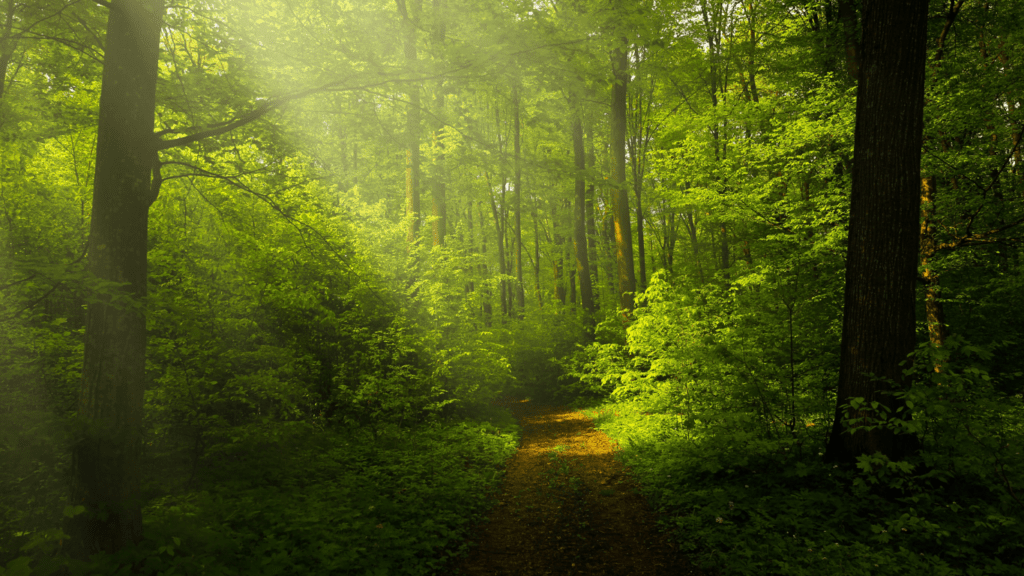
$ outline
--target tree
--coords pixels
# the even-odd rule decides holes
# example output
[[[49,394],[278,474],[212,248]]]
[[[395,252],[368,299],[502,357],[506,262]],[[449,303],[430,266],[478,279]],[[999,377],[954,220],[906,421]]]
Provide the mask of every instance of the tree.
[[[147,246],[148,210],[159,188],[159,179],[150,182],[157,150],[153,133],[160,35],[164,10],[164,0],[112,0],[109,9],[98,126],[95,174],[87,270],[108,287],[88,306],[85,335],[85,356],[78,414],[82,426],[72,452],[72,501],[87,508],[72,527],[76,539],[85,552],[113,551],[142,537],[139,466],[145,374],[146,328],[144,304],[147,288]]]
[[[522,106],[518,78],[512,92],[513,120],[513,155],[514,173],[513,186],[515,198],[514,213],[514,239],[516,275],[515,296],[520,316],[525,308],[525,294],[522,263],[522,227],[521,223],[522,203],[522,176],[521,153],[521,122],[520,115]]]
[[[407,110],[405,134],[406,144],[406,214],[412,217],[409,225],[408,242],[415,242],[419,234],[421,212],[420,175],[421,169],[419,139],[421,104],[420,87],[415,83],[409,83],[409,101]],[[417,29],[422,0],[395,0],[402,23],[403,47],[406,64],[413,73],[417,70]]]
[[[611,57],[613,83],[610,115],[611,129],[610,145],[611,149],[613,178],[612,202],[614,233],[618,279],[619,305],[621,309],[633,310],[633,297],[636,287],[629,205],[629,189],[626,182],[626,140],[627,118],[627,98],[629,79],[628,40],[623,37],[613,50]]]
[[[590,272],[590,266],[586,222],[586,213],[587,195],[585,175],[586,161],[582,120],[577,109],[573,123],[572,132],[574,163],[576,171],[574,195],[573,230],[573,244],[576,263],[576,274],[579,279],[581,300],[583,308],[590,313],[595,312]]]
[[[914,448],[911,435],[897,435],[889,428],[860,429],[857,424],[847,433],[844,420],[869,417],[872,401],[894,417],[902,417],[903,404],[893,393],[905,384],[902,364],[915,347],[915,290],[919,243],[920,180],[928,3],[924,0],[866,0],[863,5],[863,30],[861,44],[844,309],[836,415],[826,453],[828,461],[853,462],[858,455],[878,452],[898,460]],[[869,404],[858,409],[849,405],[854,398],[864,398]]]

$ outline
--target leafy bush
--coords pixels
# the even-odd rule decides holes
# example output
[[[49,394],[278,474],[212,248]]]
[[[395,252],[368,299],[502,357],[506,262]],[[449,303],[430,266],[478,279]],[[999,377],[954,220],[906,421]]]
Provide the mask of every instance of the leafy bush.
[[[940,351],[923,345],[911,370],[917,382],[905,395],[912,420],[891,420],[922,439],[923,450],[908,460],[893,463],[881,455],[863,455],[854,469],[823,462],[824,437],[820,434],[766,435],[748,424],[756,416],[721,412],[707,422],[688,419],[684,401],[669,410],[644,399],[604,403],[589,409],[600,428],[622,444],[624,461],[638,475],[652,504],[662,512],[663,524],[702,565],[730,575],[897,574],[948,575],[1018,574],[1024,559],[1024,506],[1015,488],[1024,484],[1022,461],[1024,404],[1019,397],[1005,397],[1001,380],[1020,375],[991,376],[984,367],[993,347],[972,346],[954,337]],[[804,413],[801,424],[807,431],[817,427]],[[944,368],[934,373],[936,361]]]
[[[156,498],[145,509],[145,538],[139,545],[112,555],[96,555],[87,563],[71,563],[71,574],[129,574],[171,574],[409,574],[430,574],[459,552],[469,528],[481,519],[490,495],[502,476],[504,461],[516,448],[519,434],[514,426],[508,427],[507,412],[501,429],[487,422],[458,421],[438,422],[413,428],[390,427],[374,435],[362,427],[346,432],[315,432],[307,428],[295,430],[273,443],[245,440],[205,458],[204,490]]]

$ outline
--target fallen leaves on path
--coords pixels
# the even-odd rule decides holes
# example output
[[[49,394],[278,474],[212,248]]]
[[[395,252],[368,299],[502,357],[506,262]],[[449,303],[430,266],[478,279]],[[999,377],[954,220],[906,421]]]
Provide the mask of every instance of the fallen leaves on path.
[[[454,573],[469,576],[593,575],[600,576],[697,575],[667,538],[656,530],[654,518],[625,468],[614,457],[615,446],[605,434],[595,429],[591,420],[581,413],[567,408],[542,405],[526,400],[508,400],[502,403],[511,409],[523,430],[521,447],[508,463],[501,493],[486,523],[479,526],[475,548]]]

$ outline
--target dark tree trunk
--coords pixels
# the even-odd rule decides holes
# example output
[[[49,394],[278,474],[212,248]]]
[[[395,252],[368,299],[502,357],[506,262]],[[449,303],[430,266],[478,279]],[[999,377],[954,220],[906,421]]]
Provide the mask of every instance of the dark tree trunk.
[[[846,432],[841,420],[866,416],[866,411],[841,408],[855,397],[878,402],[895,417],[902,404],[891,393],[905,384],[901,364],[915,348],[915,285],[918,261],[920,202],[920,162],[922,145],[926,28],[928,5],[926,0],[865,0],[863,4],[863,30],[858,91],[843,326],[836,416],[825,457],[831,461],[854,462],[858,455],[878,452],[897,460],[916,448],[911,436],[897,436],[885,428]]]
[[[628,61],[625,39],[619,39],[624,45],[616,48],[612,54],[613,79],[611,113],[611,136],[610,140],[614,186],[613,191],[613,215],[618,281],[619,307],[626,310],[633,310],[633,294],[636,290],[636,282],[634,269],[633,246],[629,207],[629,193],[626,181],[626,150],[627,94],[629,78]]]
[[[576,170],[575,183],[573,230],[573,245],[576,263],[576,275],[579,281],[581,302],[584,309],[588,312],[594,312],[592,287],[590,273],[589,251],[587,237],[587,217],[586,210],[587,196],[585,175],[586,165],[582,121],[578,116],[574,119],[572,134],[574,154],[574,161]]]
[[[74,545],[81,553],[112,552],[141,539],[140,463],[146,342],[145,300],[147,283],[147,244],[148,210],[156,195],[151,176],[156,156],[156,138],[153,134],[160,34],[164,9],[163,0],[113,0],[109,12],[98,124],[96,165],[88,255],[88,271],[98,279],[115,285],[87,307],[83,375],[77,415],[82,425],[72,451],[71,502],[84,505],[87,511],[70,525]]]
[[[845,60],[847,72],[850,77],[856,79],[859,74],[860,63],[858,46],[857,41],[857,30],[858,26],[856,9],[854,5],[854,0],[839,0],[838,7],[838,14],[842,27],[842,31],[844,42]]]
[[[3,98],[7,81],[7,72],[16,49],[17,41],[13,33],[13,27],[16,5],[15,0],[7,0],[5,4],[5,10],[3,18],[3,30],[0,36],[0,101]]]

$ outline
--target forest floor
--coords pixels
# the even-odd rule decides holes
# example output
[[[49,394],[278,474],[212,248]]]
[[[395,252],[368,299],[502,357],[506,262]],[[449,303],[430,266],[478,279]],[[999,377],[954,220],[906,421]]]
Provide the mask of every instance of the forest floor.
[[[503,401],[517,419],[522,429],[522,445],[508,463],[500,494],[486,522],[478,527],[473,548],[454,573],[467,576],[514,576],[567,575],[613,576],[696,575],[700,574],[655,525],[655,518],[626,468],[613,456],[618,447],[582,413],[568,408],[543,405],[533,401],[516,399]]]

